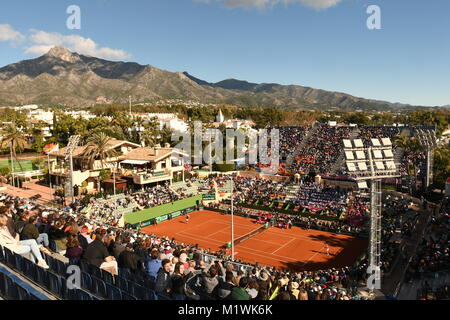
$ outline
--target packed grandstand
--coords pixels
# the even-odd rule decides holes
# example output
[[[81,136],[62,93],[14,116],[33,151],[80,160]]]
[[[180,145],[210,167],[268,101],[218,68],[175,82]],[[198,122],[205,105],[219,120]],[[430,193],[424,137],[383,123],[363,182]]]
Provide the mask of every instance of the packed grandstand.
[[[358,189],[346,170],[342,150],[342,140],[360,138],[366,146],[372,138],[390,137],[393,141],[400,135],[413,136],[416,128],[392,126],[367,127],[318,125],[310,127],[282,127],[280,149],[282,162],[277,175],[264,176],[261,172],[262,165],[248,165],[230,174],[214,173],[200,175],[193,172],[184,181],[173,183],[166,182],[136,190],[128,190],[118,195],[102,193],[94,197],[80,196],[68,205],[57,209],[53,205],[2,192],[0,199],[0,290],[6,298],[19,299],[132,300],[360,300],[373,299],[381,294],[366,291],[368,257],[365,250],[351,261],[327,263],[328,251],[317,252],[324,259],[314,264],[290,264],[295,267],[265,264],[239,255],[232,260],[229,246],[202,246],[196,240],[187,227],[194,222],[183,218],[189,214],[194,218],[198,211],[206,210],[230,217],[233,198],[233,214],[249,220],[253,223],[283,230],[297,228],[306,232],[313,230],[336,236],[367,239],[370,232],[370,197],[366,191]],[[394,154],[400,165],[401,178],[384,182],[392,187],[383,193],[382,212],[381,267],[384,279],[395,279],[395,266],[408,266],[404,276],[384,293],[385,297],[394,296],[403,283],[420,282],[421,299],[431,293],[448,299],[446,284],[434,291],[422,280],[450,270],[449,252],[450,202],[448,198],[434,205],[406,194],[403,180],[411,175],[409,168],[412,163],[417,167],[415,186],[425,178],[426,154],[421,150],[411,152],[394,143]],[[168,211],[163,220],[152,214],[145,224],[127,219],[131,215],[146,211],[153,212],[202,194],[193,204],[191,210]],[[161,234],[160,228],[176,219],[185,236]],[[69,288],[67,269],[72,265],[80,267],[80,281],[75,288]],[[335,247],[331,240],[323,240],[326,248]],[[204,195],[215,194],[212,201]],[[251,241],[252,233],[242,243]],[[409,246],[416,241],[418,246]]]

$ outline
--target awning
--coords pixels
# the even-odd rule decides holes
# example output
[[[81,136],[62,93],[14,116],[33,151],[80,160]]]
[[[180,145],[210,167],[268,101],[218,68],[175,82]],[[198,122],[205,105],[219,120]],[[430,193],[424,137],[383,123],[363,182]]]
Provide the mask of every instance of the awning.
[[[148,163],[150,161],[134,160],[125,160],[121,162],[120,163],[120,164],[124,164],[137,165],[143,165]]]

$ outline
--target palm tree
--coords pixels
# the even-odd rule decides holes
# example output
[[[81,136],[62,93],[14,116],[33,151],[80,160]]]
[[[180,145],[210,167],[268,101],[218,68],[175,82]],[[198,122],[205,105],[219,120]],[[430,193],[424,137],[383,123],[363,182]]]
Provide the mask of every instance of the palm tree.
[[[156,137],[156,133],[155,131],[150,129],[147,129],[142,133],[141,138],[141,142],[144,142],[146,147],[147,146],[150,147],[154,146],[157,140]]]
[[[435,184],[442,192],[445,188],[445,182],[448,177],[450,177],[450,147],[446,146],[442,146],[435,149],[434,154],[434,169],[433,167],[434,174],[433,179]]]
[[[174,131],[170,128],[168,126],[164,125],[163,129],[160,131],[159,136],[159,140],[162,146],[166,145],[164,144],[169,144],[172,146],[176,144],[178,142],[172,141],[172,135]]]
[[[111,148],[111,144],[112,138],[108,136],[103,132],[97,132],[87,139],[87,143],[83,152],[81,155],[88,158],[90,168],[93,168],[94,162],[99,159],[101,166],[102,171],[107,159],[118,156],[118,152]],[[100,189],[100,175],[98,181],[98,186]]]
[[[2,132],[2,138],[0,144],[1,148],[5,148],[9,146],[11,154],[11,163],[13,162],[12,157],[14,157],[18,163],[21,171],[23,171],[23,167],[17,157],[16,151],[18,150],[21,151],[25,149],[27,145],[27,139],[24,133],[13,123],[7,126]]]

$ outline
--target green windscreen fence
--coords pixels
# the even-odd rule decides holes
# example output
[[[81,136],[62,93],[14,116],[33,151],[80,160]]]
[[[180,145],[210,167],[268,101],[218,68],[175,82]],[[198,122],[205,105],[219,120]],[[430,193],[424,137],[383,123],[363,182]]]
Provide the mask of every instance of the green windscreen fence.
[[[193,212],[198,200],[200,205],[202,200],[202,195],[198,195],[196,196],[180,200],[174,202],[151,208],[137,212],[125,214],[125,222],[134,225],[138,225],[140,222],[142,227],[150,225],[152,220],[156,218],[158,222],[167,221],[169,213],[173,218],[181,215],[181,210],[185,210]]]
[[[42,169],[47,163],[47,159],[43,158],[42,163],[40,167],[34,164],[33,165],[33,161],[37,159],[34,158],[32,159],[19,159],[20,163],[15,159],[13,159],[14,168],[14,172],[22,172],[38,170]],[[0,167],[11,167],[11,161],[9,160],[0,160]]]

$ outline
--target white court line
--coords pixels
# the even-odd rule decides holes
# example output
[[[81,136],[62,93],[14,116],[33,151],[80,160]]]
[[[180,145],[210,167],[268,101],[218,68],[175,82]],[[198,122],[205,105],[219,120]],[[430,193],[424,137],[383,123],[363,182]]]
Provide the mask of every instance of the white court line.
[[[282,246],[277,249],[270,254],[273,254],[278,251],[285,247],[293,241],[298,239],[292,238],[291,240],[286,243]]]
[[[237,245],[241,248],[245,249],[251,252],[246,252],[254,256],[256,256],[264,258],[272,261],[279,262],[281,261],[277,259],[282,259],[281,262],[292,262],[293,264],[300,265],[304,265],[311,260],[317,253],[311,256],[307,261],[307,262],[301,262],[296,260],[298,259],[285,256],[274,254],[270,254],[270,256],[261,254],[259,253],[264,253],[264,251],[259,250],[247,247],[241,245]],[[200,240],[204,240],[218,243],[222,244],[222,242],[216,240],[210,239],[203,237],[198,237],[200,236],[195,237],[188,235],[184,235],[184,232],[180,232],[180,234],[183,233],[183,236],[199,241]],[[247,259],[251,259],[253,258],[247,257],[245,258]],[[205,238],[203,239],[198,239],[200,238]],[[277,265],[280,263],[276,264]]]
[[[246,253],[256,256],[262,257],[270,261],[281,262],[275,258],[282,259],[281,263],[282,262],[291,262],[297,265],[305,265],[314,258],[317,254],[322,253],[321,251],[317,252],[311,256],[306,262],[300,262],[295,258],[274,254],[276,252],[282,248],[279,248],[272,253],[268,255],[259,254],[264,252],[264,251],[244,246],[240,243],[238,246],[249,251]],[[292,235],[284,235],[274,231],[267,230],[267,233],[270,233],[272,235],[290,238],[289,243],[295,240],[299,240],[311,242],[318,242],[318,240],[311,240],[308,236]],[[215,240],[208,237],[210,236],[203,236],[195,235],[197,236],[188,235],[183,231],[190,231],[188,230],[184,230],[177,233],[185,237],[193,239],[197,241],[207,241],[218,244],[223,245],[223,241]],[[196,228],[207,223],[211,222],[223,225],[230,225],[222,220],[212,219],[198,225],[194,227]],[[271,244],[279,244],[273,242],[257,239],[252,238],[251,240],[259,241],[264,242]],[[251,229],[251,226],[244,224],[235,223],[235,225]],[[226,229],[224,230],[220,230],[212,234],[213,235],[219,233],[226,233]],[[235,256],[239,253],[235,252]],[[287,243],[283,247],[289,244]],[[228,226],[227,229],[231,227]],[[324,249],[322,247],[320,250]]]

